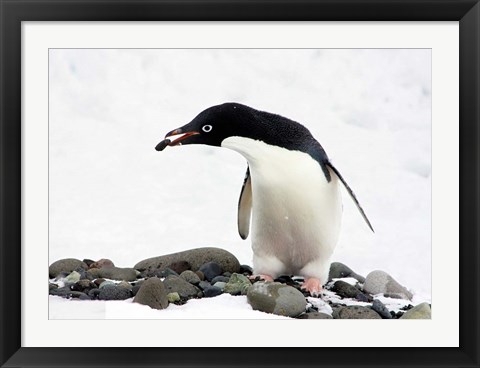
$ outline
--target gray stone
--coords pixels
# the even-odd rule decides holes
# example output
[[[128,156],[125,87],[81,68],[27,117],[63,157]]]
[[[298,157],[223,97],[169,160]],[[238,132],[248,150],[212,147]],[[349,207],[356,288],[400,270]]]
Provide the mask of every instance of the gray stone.
[[[349,283],[339,280],[334,283],[332,290],[336,292],[339,296],[346,298],[356,298],[358,294],[362,294],[362,292],[354,286],[349,284]]]
[[[190,270],[183,271],[180,275],[181,278],[190,283],[196,285],[200,283],[201,281],[197,274],[194,272]]]
[[[211,284],[213,285],[217,282],[221,282],[228,283],[231,275],[228,277],[222,276],[224,275],[220,275],[215,277],[211,280]]]
[[[54,278],[58,276],[62,272],[66,272],[70,273],[80,267],[85,270],[89,269],[88,268],[87,264],[86,264],[80,260],[72,258],[65,259],[59,260],[53,263],[49,267],[49,277]]]
[[[164,309],[168,306],[168,302],[167,293],[165,287],[163,283],[159,278],[154,277],[148,279],[143,282],[135,297],[133,301],[140,304],[147,305],[154,309]]]
[[[177,292],[182,299],[187,299],[191,298],[196,297],[200,290],[182,278],[174,275],[169,275],[163,282],[167,293]]]
[[[278,315],[293,317],[296,317],[305,311],[307,303],[303,294],[293,287],[276,282],[256,282],[248,289],[247,296],[247,300],[254,310],[257,310]]]
[[[82,292],[76,291],[71,290],[70,287],[67,286],[63,287],[54,289],[50,289],[49,292],[50,295],[60,296],[61,297],[70,299],[71,298],[79,298],[83,295],[87,295]]]
[[[137,278],[137,271],[132,268],[127,268],[109,267],[107,268],[95,269],[98,274],[94,277],[99,278],[97,277],[103,278],[121,281],[125,280],[126,281],[135,281]],[[93,269],[90,269],[90,273]]]
[[[224,271],[232,272],[238,272],[240,268],[240,265],[236,257],[228,251],[219,248],[209,247],[198,248],[185,251],[147,259],[139,262],[133,267],[141,272],[148,269],[164,269],[173,263],[181,261],[184,261],[189,263],[193,271],[197,271],[202,265],[208,262],[215,262],[219,264]]]
[[[65,281],[68,283],[75,283],[79,281],[80,281],[80,276],[82,275],[76,271],[72,271],[65,279]]]
[[[103,281],[98,287],[101,288],[108,286],[113,286],[117,285],[112,281],[107,280]]]
[[[207,262],[200,267],[199,271],[203,272],[205,279],[211,282],[213,278],[222,274],[223,270],[221,266],[215,262]]]
[[[222,290],[223,291],[226,285],[226,283],[224,282],[219,281],[215,283],[212,285]]]
[[[317,312],[308,312],[310,313],[305,313],[296,318],[301,319],[331,319],[334,318],[330,315],[325,313]]]
[[[378,294],[396,294],[402,296],[403,300],[404,299],[412,300],[413,295],[410,291],[400,284],[387,273],[383,271],[377,270],[371,272],[368,274],[363,287],[365,291],[373,295]]]
[[[334,319],[381,319],[380,315],[376,312],[370,308],[361,306],[342,306],[333,309],[332,315]]]
[[[117,286],[126,288],[130,290],[132,290],[132,288],[133,288],[131,284],[125,281],[121,281]]]
[[[380,300],[376,299],[375,299],[372,304],[372,309],[378,313],[383,319],[391,319],[392,317],[391,313],[390,312],[387,308]]]
[[[100,291],[98,295],[98,299],[103,300],[123,300],[131,298],[133,296],[132,291],[126,288],[114,285],[107,285],[99,289]]]
[[[354,278],[363,284],[365,282],[365,278],[362,276],[356,273],[347,266],[345,264],[338,262],[334,262],[330,264],[329,276],[328,280],[330,281],[335,278],[343,278],[350,277]]]
[[[233,273],[229,279],[228,283],[225,285],[224,292],[228,293],[232,295],[246,295],[249,288],[252,285],[249,279],[245,276],[241,274],[235,273]]]
[[[214,297],[219,295],[223,293],[223,292],[220,288],[213,286],[208,286],[210,287],[206,287],[203,291],[204,296],[208,298],[209,297]]]
[[[431,319],[431,309],[429,304],[425,302],[425,303],[418,304],[418,305],[407,311],[399,318],[403,319]]]
[[[198,285],[199,288],[203,290],[204,289],[213,286],[207,281],[201,281]]]

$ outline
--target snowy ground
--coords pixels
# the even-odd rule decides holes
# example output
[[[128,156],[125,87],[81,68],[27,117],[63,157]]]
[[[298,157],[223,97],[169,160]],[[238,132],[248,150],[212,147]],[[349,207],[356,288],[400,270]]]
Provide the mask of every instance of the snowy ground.
[[[109,257],[119,267],[131,267],[141,259],[203,246],[216,246],[229,250],[243,263],[251,264],[250,241],[241,241],[236,228],[236,207],[246,165],[241,156],[229,150],[203,146],[174,147],[159,153],[153,149],[167,132],[188,122],[204,108],[231,100],[286,116],[307,126],[323,146],[336,166],[356,193],[375,229],[375,234],[371,233],[345,192],[342,233],[334,257],[364,276],[376,268],[386,271],[415,293],[417,301],[431,299],[431,50],[122,50],[50,50],[49,163],[49,263],[65,257],[100,259]],[[168,307],[170,318],[194,318],[200,310],[203,318],[230,317],[258,318],[242,298],[223,297],[190,302],[193,307]],[[108,315],[162,317],[168,312],[147,311],[144,307],[112,302]],[[62,318],[67,302],[50,296],[50,318]],[[105,302],[76,302],[88,309]]]

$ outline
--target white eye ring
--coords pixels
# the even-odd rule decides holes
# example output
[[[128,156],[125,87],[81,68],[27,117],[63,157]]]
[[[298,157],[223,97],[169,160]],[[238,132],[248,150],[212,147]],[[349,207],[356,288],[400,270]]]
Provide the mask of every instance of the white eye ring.
[[[212,126],[210,125],[204,125],[202,128],[203,131],[208,133],[209,132],[212,130]]]

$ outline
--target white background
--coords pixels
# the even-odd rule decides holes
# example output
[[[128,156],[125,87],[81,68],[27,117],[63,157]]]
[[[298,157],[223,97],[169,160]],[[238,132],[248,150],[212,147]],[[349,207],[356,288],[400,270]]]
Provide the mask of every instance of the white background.
[[[25,204],[24,211],[24,273],[30,263],[44,258],[46,264],[62,257],[111,258],[118,266],[132,266],[140,259],[204,245],[220,246],[237,255],[241,262],[250,263],[251,253],[249,243],[239,240],[236,229],[236,203],[245,168],[244,160],[233,152],[207,147],[181,147],[158,153],[152,149],[167,131],[185,124],[204,108],[226,101],[235,101],[287,116],[308,126],[356,192],[377,232],[371,235],[348,197],[344,196],[345,212],[341,239],[334,258],[365,274],[374,269],[384,269],[424,298],[430,299],[430,183],[433,177],[433,208],[440,203],[449,215],[433,212],[433,279],[437,270],[438,286],[454,294],[458,242],[457,215],[458,188],[458,164],[456,150],[458,130],[458,28],[456,24],[382,26],[350,24],[258,25],[216,26],[168,25],[108,26],[61,26],[26,26],[24,56],[25,85],[24,154],[25,164],[24,181]],[[251,47],[370,48],[376,47],[431,48],[423,50],[50,50],[50,145],[39,137],[46,137],[46,55],[48,47]],[[415,322],[435,329],[437,322],[456,324],[456,308],[440,299],[435,305],[435,283],[433,284],[434,321]],[[46,312],[43,306],[31,306],[24,277],[24,315],[27,321]],[[46,230],[48,146],[50,150],[50,255],[46,258],[48,239]],[[403,322],[388,329],[401,332],[378,344],[406,345],[399,336],[410,328]],[[314,329],[306,331],[316,337],[300,344],[335,346],[335,340],[315,335]],[[44,343],[34,329],[22,334],[29,347]],[[433,54],[433,126],[430,121],[430,58]],[[456,334],[446,328],[451,336],[436,335],[440,344],[456,344]],[[433,341],[414,336],[406,344],[430,345]],[[53,326],[78,323],[36,320]],[[448,156],[442,157],[441,146],[449,142]],[[431,132],[433,136],[433,169],[430,162]],[[118,345],[113,336],[105,345]],[[449,279],[439,267],[448,268]],[[342,341],[343,346],[359,342]],[[340,325],[331,325],[333,334]],[[294,321],[292,331],[300,326]],[[444,251],[447,244],[453,253]],[[454,193],[445,199],[446,191]]]

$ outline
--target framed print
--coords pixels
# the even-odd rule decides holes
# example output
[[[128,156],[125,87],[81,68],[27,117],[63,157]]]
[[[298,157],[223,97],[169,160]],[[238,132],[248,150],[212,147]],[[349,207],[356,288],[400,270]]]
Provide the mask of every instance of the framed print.
[[[480,6],[477,1],[375,2],[198,2],[21,2],[1,0],[1,256],[1,332],[0,359],[2,366],[273,366],[341,366],[402,365],[478,366],[478,212],[479,34]],[[340,237],[333,258],[312,264],[326,249]],[[154,302],[143,295],[147,287],[164,289]],[[272,294],[290,298],[287,304],[279,301],[257,302]],[[332,277],[331,260],[339,267],[349,270]],[[240,289],[215,296],[233,285],[233,278]],[[382,276],[392,289],[377,289]],[[297,230],[314,221],[307,236]],[[303,305],[292,311],[295,292]],[[347,318],[349,312],[378,320]],[[423,319],[407,320],[414,313],[425,313]],[[43,274],[49,272],[49,299]],[[295,237],[295,249],[282,240]],[[319,195],[308,182],[325,191]],[[332,193],[331,181],[340,188]]]

